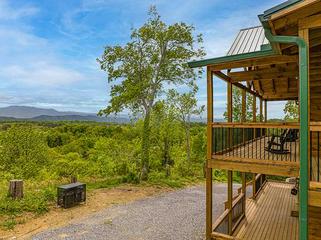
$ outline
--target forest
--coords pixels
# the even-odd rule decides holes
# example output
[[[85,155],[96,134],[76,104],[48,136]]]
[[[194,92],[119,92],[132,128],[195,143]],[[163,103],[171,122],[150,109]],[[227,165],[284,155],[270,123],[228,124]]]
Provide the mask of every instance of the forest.
[[[142,120],[124,125],[88,122],[2,122],[0,126],[0,217],[1,228],[10,229],[19,223],[18,218],[25,213],[41,214],[48,211],[50,205],[55,204],[56,196],[56,187],[61,184],[69,183],[71,176],[76,176],[79,181],[87,183],[89,190],[112,187],[124,183],[139,184],[141,171],[141,133],[143,125]],[[159,115],[154,114],[151,118],[150,167],[148,183],[165,185],[171,187],[180,187],[187,183],[198,181],[204,177],[203,168],[205,160],[206,139],[205,124],[199,123],[191,123],[190,132],[190,153],[186,148],[186,132],[181,122],[164,118],[160,119]],[[12,179],[23,179],[25,186],[25,197],[17,202],[7,196],[8,190],[8,182]],[[218,180],[224,180],[224,175],[217,175]]]

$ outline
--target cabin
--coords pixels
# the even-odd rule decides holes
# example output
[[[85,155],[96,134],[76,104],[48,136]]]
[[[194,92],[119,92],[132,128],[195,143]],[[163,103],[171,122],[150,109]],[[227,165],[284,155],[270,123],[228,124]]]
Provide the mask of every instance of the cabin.
[[[189,62],[189,66],[193,68],[206,67],[207,74],[207,151],[206,174],[206,239],[321,239],[321,168],[320,164],[321,150],[321,13],[321,0],[289,0],[259,14],[260,26],[247,28],[240,31],[226,56]],[[228,179],[227,187],[228,193],[222,215],[215,219],[213,217],[213,188],[212,173],[213,169],[227,170]],[[269,107],[272,101],[286,101],[293,100],[297,103],[299,120],[295,122],[268,121]],[[214,100],[215,85],[213,80],[217,78],[227,83],[227,122],[214,122],[214,111],[217,106]],[[295,179],[292,183],[279,182],[267,180],[266,175],[278,176]],[[233,191],[233,175],[238,172],[242,180],[242,186],[237,192]],[[241,102],[240,110],[232,107],[236,88],[240,94]],[[248,186],[252,186],[251,196],[246,196]],[[250,120],[246,111],[252,105]]]

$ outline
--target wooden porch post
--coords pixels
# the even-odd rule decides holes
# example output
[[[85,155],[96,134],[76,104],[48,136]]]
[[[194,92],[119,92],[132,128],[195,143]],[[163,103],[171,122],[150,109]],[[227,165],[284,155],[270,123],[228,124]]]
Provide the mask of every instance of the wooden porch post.
[[[300,198],[299,207],[299,231],[300,239],[309,239],[309,213],[308,209],[309,197],[308,191],[310,184],[310,157],[311,159],[310,150],[310,140],[311,142],[310,134],[310,130],[307,130],[307,159],[302,158],[301,152],[302,146],[304,143],[300,137],[300,187],[299,200]],[[307,114],[307,126],[310,127],[310,117],[311,119],[310,110],[310,77],[309,52],[310,48],[309,41],[310,39],[309,34],[309,30],[308,25],[305,29],[300,25],[299,32],[299,36],[304,39],[307,46],[307,80],[306,78],[307,84],[307,110],[306,108]],[[303,176],[306,175],[301,173],[305,171],[302,165],[303,161],[307,161],[307,176]],[[300,98],[304,98],[304,93],[300,91],[299,94],[299,100],[301,104],[305,101]],[[302,114],[300,112],[300,124],[304,123],[304,118],[302,118]],[[301,138],[304,132],[300,132]],[[300,78],[300,82],[304,80]],[[305,182],[308,182],[306,187]],[[300,131],[302,128],[301,124]]]
[[[246,92],[243,88],[242,93],[242,109],[241,122],[246,122]],[[242,185],[242,192],[244,195],[243,208],[244,213],[245,215],[246,199],[246,173],[244,172],[241,173]],[[244,130],[243,133],[243,142],[245,142]]]
[[[212,193],[213,195],[212,188],[212,168],[209,167],[208,162],[212,157],[212,137],[213,107],[213,74],[209,67],[207,67],[207,152],[206,175],[206,240],[210,240],[213,229],[212,228]]]
[[[256,96],[253,95],[253,100],[252,104],[253,112],[253,117],[252,121],[255,122],[256,122]],[[256,175],[254,172],[252,175],[253,180],[252,178],[253,184],[253,198],[255,198],[255,194],[256,190],[255,181]],[[256,133],[254,128],[253,130],[254,134],[254,138],[256,138]]]
[[[267,100],[264,100],[264,122],[267,122]]]
[[[261,97],[260,100],[260,122],[263,122],[263,101]]]
[[[253,109],[253,122],[256,122],[256,96],[253,95],[253,107],[252,105]]]
[[[228,231],[229,235],[232,235],[232,212],[233,184],[233,171],[229,170],[228,171],[228,207],[229,211],[228,220]],[[228,122],[232,122],[232,113],[233,109],[232,104],[232,83],[230,82],[228,82],[227,91],[227,98],[228,96],[227,103],[227,108],[228,118]],[[229,129],[228,136],[229,142],[229,146],[231,146],[232,138],[232,133],[231,129]]]

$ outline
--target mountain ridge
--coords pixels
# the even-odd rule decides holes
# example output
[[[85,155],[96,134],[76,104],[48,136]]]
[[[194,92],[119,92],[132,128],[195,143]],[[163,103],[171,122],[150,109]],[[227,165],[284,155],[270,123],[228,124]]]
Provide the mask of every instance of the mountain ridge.
[[[9,106],[0,108],[0,120],[4,121],[9,120],[15,121],[15,120],[38,121],[85,121],[108,122],[112,122],[125,123],[130,121],[128,117],[124,115],[103,117],[98,116],[94,113],[90,113],[70,111],[59,111],[55,109],[51,108],[41,108],[29,106]]]

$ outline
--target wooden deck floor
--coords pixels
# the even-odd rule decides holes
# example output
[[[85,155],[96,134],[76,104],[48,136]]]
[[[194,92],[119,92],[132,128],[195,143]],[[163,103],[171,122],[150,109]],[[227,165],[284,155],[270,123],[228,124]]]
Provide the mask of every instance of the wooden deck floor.
[[[257,200],[248,199],[246,209],[246,217],[236,230],[234,235],[237,239],[260,240],[294,240],[299,239],[298,232],[298,218],[291,216],[291,210],[293,210],[295,206],[295,197],[290,194],[292,185],[283,183],[269,182],[268,181]]]
[[[274,154],[270,152],[265,150],[265,149],[268,145],[268,141],[270,141],[272,137],[262,137],[240,146],[233,149],[223,154],[224,157],[231,157],[250,158],[257,159],[272,160],[276,160],[294,162],[299,162],[299,141],[293,142],[286,142],[284,146],[284,149],[286,149],[290,152],[287,154]]]

